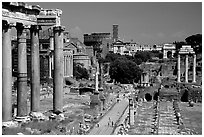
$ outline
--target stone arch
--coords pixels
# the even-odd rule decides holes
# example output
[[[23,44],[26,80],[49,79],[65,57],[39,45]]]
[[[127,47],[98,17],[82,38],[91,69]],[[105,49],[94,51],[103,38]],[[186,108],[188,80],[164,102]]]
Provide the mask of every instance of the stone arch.
[[[170,51],[167,51],[167,58],[172,58],[172,51],[168,50]]]
[[[145,96],[145,98],[147,101],[151,101],[152,99],[152,95],[150,93],[146,93]]]
[[[188,90],[185,90],[181,97],[181,101],[184,102],[188,102],[189,94]]]

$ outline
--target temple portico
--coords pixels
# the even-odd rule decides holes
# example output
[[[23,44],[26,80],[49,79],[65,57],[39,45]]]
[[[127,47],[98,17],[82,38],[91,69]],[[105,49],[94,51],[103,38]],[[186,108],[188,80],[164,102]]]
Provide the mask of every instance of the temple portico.
[[[185,55],[185,82],[188,83],[188,72],[189,74],[188,70],[189,66],[188,63],[190,54],[191,55],[193,55],[193,78],[192,82],[196,82],[196,55],[194,51],[193,50],[190,45],[183,45],[181,49],[179,51],[177,61],[177,82],[181,82],[180,77],[181,79],[181,70],[180,65],[181,67],[180,63],[181,65],[181,55]]]
[[[54,62],[51,64],[55,64],[54,68],[54,88],[53,107],[54,111],[58,110],[62,111],[63,103],[63,66],[63,48],[63,35],[64,27],[60,26],[60,16],[63,12],[60,10],[44,10],[38,6],[28,5],[22,2],[3,2],[2,5],[2,55],[2,120],[3,122],[7,122],[12,120],[12,57],[11,34],[11,29],[12,27],[16,28],[17,32],[18,63],[17,88],[17,115],[16,120],[22,119],[28,116],[28,106],[27,102],[28,98],[27,79],[27,46],[26,41],[27,31],[30,31],[31,37],[31,112],[38,112],[40,107],[40,80],[39,41],[39,31],[41,28],[41,26],[46,26],[53,25],[54,34],[52,42],[54,49]],[[47,20],[51,19],[48,24],[46,24]],[[40,16],[43,11],[43,17]],[[48,18],[42,18],[45,16]],[[52,15],[51,17],[47,15]]]

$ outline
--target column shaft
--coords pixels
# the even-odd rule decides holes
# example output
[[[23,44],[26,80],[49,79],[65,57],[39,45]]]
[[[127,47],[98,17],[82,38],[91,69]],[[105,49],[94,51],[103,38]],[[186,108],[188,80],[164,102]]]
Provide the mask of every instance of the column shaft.
[[[98,92],[98,77],[99,71],[98,73],[99,69],[98,62],[95,63],[97,64],[96,67],[95,80],[95,92],[99,93]]]
[[[17,116],[26,116],[28,112],[27,111],[27,91],[28,93],[27,86],[27,53],[26,36],[26,29],[21,25],[17,25],[17,32],[18,50],[18,84],[17,101]]]
[[[37,26],[32,26],[31,29],[31,110],[32,112],[37,111],[39,111],[40,107],[40,62],[39,57],[40,59],[39,52],[39,27]]]
[[[10,32],[11,30],[9,24],[8,25],[6,21],[5,23],[3,20],[2,25],[3,29],[2,30],[2,120],[3,122],[10,121],[12,118],[12,60],[11,45]]]
[[[50,55],[49,58],[49,78],[52,78],[52,55]]]
[[[196,82],[196,54],[194,54],[193,57],[193,82]]]
[[[178,54],[177,65],[177,82],[181,82],[180,79],[180,54]]]
[[[188,83],[188,55],[186,55],[185,62],[185,82]]]
[[[63,53],[63,34],[64,28],[63,28],[60,26],[56,27],[54,27],[54,82],[53,80],[54,86],[54,90],[53,103],[53,107],[54,111],[63,111],[63,67],[64,69],[63,64],[64,66],[63,61],[64,56]]]

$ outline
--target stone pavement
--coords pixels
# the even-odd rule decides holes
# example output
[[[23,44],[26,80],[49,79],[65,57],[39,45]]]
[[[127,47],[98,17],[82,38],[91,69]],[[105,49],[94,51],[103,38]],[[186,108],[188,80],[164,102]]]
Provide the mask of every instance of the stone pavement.
[[[159,111],[160,109],[159,125],[159,129],[158,134],[161,135],[178,135],[178,127],[175,115],[174,116],[173,102],[166,101],[168,102],[160,102],[160,107]]]
[[[124,111],[127,107],[129,102],[128,101],[127,99],[124,99],[119,102],[120,103],[115,104],[115,106],[108,112],[107,113],[99,122],[98,121],[99,126],[98,128],[96,123],[95,127],[90,131],[89,135],[111,135],[113,132],[115,128],[115,127],[116,126],[111,126],[111,122],[109,126],[108,124],[109,120],[110,117],[111,121],[113,121],[114,125],[115,125],[115,124],[121,116],[122,114],[123,116]]]
[[[159,129],[155,131],[157,132],[153,132],[154,124],[155,107],[154,108],[155,103],[153,101],[151,102],[142,102],[140,103],[142,104],[138,105],[137,112],[135,116],[135,125],[129,129],[128,134],[131,135],[151,135],[155,134],[162,135],[178,135],[178,126],[177,124],[175,114],[174,116],[173,102],[160,102],[159,105],[158,110],[159,108],[159,114],[158,119],[159,117],[158,124],[158,128],[155,129]]]
[[[134,127],[131,127],[131,128],[128,132],[129,135],[149,135],[153,134],[151,133],[153,125],[152,125],[154,110],[153,106],[153,102],[144,102],[140,104],[139,105],[137,109],[137,112],[135,116],[135,123]]]

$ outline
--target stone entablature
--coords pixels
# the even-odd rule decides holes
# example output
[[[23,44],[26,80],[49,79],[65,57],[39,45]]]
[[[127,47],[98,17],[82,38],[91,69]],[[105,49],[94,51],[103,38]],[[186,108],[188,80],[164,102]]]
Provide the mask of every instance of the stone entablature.
[[[41,9],[39,6],[36,6],[28,5],[22,2],[3,2],[2,5],[2,20],[5,20],[10,24],[16,25],[17,21],[19,23],[23,23],[25,25],[37,25],[37,19],[36,15],[39,14],[39,13]]]
[[[37,21],[38,25],[45,26],[49,26],[47,25],[52,26],[60,26],[61,24],[60,19],[61,13],[62,15],[62,10],[58,9],[42,9],[37,17]]]
[[[193,51],[193,47],[192,49],[190,45],[183,45],[181,49],[179,50],[179,54],[195,54],[194,49]]]

